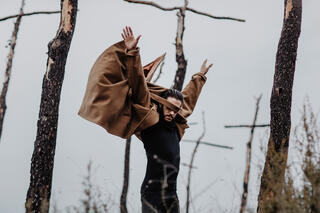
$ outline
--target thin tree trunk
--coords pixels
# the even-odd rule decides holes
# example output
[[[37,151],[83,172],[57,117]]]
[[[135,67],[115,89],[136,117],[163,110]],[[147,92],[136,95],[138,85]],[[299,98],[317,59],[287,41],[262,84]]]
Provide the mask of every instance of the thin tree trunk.
[[[54,161],[56,142],[58,116],[59,104],[61,91],[65,70],[65,66],[75,26],[78,0],[61,0],[61,8],[60,25],[55,38],[48,44],[48,52],[47,69],[43,79],[42,91],[39,115],[37,126],[37,134],[34,146],[34,150],[31,161],[31,172],[30,183],[25,204],[26,212],[30,212],[34,213],[43,212],[47,213],[49,209]]]
[[[15,23],[14,25],[14,29],[11,37],[10,52],[9,50],[7,65],[5,73],[5,78],[2,89],[0,99],[0,140],[2,134],[4,118],[7,106],[6,105],[6,97],[8,89],[10,79],[11,75],[13,56],[14,57],[16,43],[19,27],[20,25],[23,12],[23,8],[25,4],[25,0],[22,0],[20,10]]]
[[[206,132],[205,120],[205,116],[203,111],[202,113],[203,127],[203,131],[197,142],[192,153],[191,160],[190,160],[188,176],[186,191],[187,190],[186,208],[186,213],[189,213],[189,206],[191,202],[190,198],[191,196],[190,188],[191,182],[191,175],[193,166],[194,158],[195,160],[195,155],[200,144],[200,142],[204,136]]]
[[[120,212],[123,213],[127,213],[127,197],[129,182],[129,177],[130,159],[130,154],[131,136],[130,138],[126,140],[125,155],[124,170],[124,174],[123,187],[121,196],[120,201]]]
[[[259,105],[262,95],[260,95],[256,102],[256,108],[254,117],[250,133],[250,137],[248,142],[247,144],[247,148],[246,163],[244,179],[243,188],[243,192],[242,196],[241,203],[240,213],[244,213],[246,208],[247,199],[248,191],[248,187],[250,170],[251,158],[251,147],[253,139],[256,122],[259,109]]]
[[[291,123],[291,110],[292,92],[298,44],[301,28],[302,4],[302,0],[284,0],[285,8],[284,13],[283,26],[277,52],[273,87],[270,101],[271,115],[270,129],[271,129],[266,159],[262,176],[260,190],[258,200],[258,213],[265,212],[271,208],[276,212],[276,198],[280,195],[283,184],[288,152]]]
[[[176,74],[174,78],[174,84],[173,88],[180,91],[182,90],[185,77],[185,75],[187,67],[187,62],[185,59],[183,49],[183,36],[185,28],[184,26],[185,14],[185,8],[180,8],[178,14],[177,12],[178,19],[178,23],[176,39],[176,44],[175,42],[176,50],[176,61],[178,64],[178,68],[176,72]]]

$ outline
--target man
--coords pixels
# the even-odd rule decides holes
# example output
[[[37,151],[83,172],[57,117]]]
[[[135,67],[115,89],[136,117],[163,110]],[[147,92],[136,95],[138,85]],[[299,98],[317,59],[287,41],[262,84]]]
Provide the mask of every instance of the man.
[[[90,73],[85,96],[78,114],[88,120],[100,125],[110,133],[125,138],[129,138],[134,133],[144,144],[148,160],[145,178],[142,184],[141,189],[142,213],[152,212],[165,213],[169,212],[174,213],[179,212],[179,204],[176,192],[176,181],[179,170],[180,156],[179,142],[188,126],[186,119],[192,112],[196,104],[199,95],[206,80],[206,74],[212,65],[206,66],[206,59],[204,62],[199,73],[194,74],[191,80],[181,93],[177,90],[169,89],[151,83],[146,79],[151,79],[152,75],[159,61],[155,61],[144,67],[141,66],[139,51],[137,45],[141,35],[135,38],[130,27],[126,27],[123,31],[122,36],[124,40],[113,45],[101,54],[95,63]]]
[[[179,204],[176,189],[176,181],[179,170],[180,158],[180,151],[179,144],[180,138],[174,120],[177,114],[177,113],[164,105],[160,105],[158,109],[160,118],[158,123],[148,128],[141,131],[141,136],[146,152],[148,162],[145,177],[142,184],[141,189],[142,212],[144,213],[157,211],[158,212],[179,212]],[[181,108],[183,103],[183,95],[178,91],[173,89],[169,89],[162,95],[166,100]]]

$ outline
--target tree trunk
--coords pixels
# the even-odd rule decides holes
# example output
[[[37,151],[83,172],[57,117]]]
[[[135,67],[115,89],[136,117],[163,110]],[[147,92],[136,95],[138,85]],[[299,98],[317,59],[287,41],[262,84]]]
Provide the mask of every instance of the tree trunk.
[[[60,25],[55,38],[48,44],[48,52],[47,69],[43,79],[42,91],[39,115],[37,126],[37,134],[34,146],[34,150],[31,161],[31,172],[30,183],[25,204],[26,212],[30,212],[34,213],[39,212],[48,212],[49,208],[51,191],[52,178],[56,141],[58,116],[59,104],[61,91],[65,70],[65,66],[75,26],[77,11],[77,0],[61,0],[61,8]]]
[[[127,195],[129,183],[129,174],[130,156],[130,152],[131,136],[130,138],[126,140],[125,156],[124,173],[123,187],[121,196],[120,201],[120,212],[123,213],[127,213],[127,204],[126,206],[127,200]]]
[[[3,123],[6,110],[6,97],[8,89],[10,79],[11,75],[12,63],[14,55],[14,52],[16,44],[17,36],[23,12],[23,8],[26,0],[22,0],[20,10],[15,23],[14,25],[14,29],[11,37],[10,48],[7,65],[5,73],[5,78],[2,89],[0,99],[0,138],[1,138],[3,127]]]
[[[296,57],[297,55],[298,41],[301,29],[302,4],[302,0],[285,0],[285,8],[284,13],[283,26],[277,52],[273,87],[270,101],[271,115],[270,129],[271,129],[268,145],[268,149],[263,173],[261,179],[261,183],[258,201],[258,212],[277,212],[276,199],[281,192],[282,188],[287,160],[291,122],[291,110],[292,90],[294,77]]]
[[[193,167],[194,159],[195,159],[195,155],[200,144],[200,142],[205,135],[206,131],[205,119],[205,115],[203,111],[202,113],[203,129],[203,131],[201,135],[197,141],[197,142],[192,153],[190,162],[189,167],[187,183],[186,189],[187,193],[186,202],[186,213],[189,213],[189,208],[191,201],[191,194],[190,190],[191,182],[191,175]]]
[[[180,91],[182,90],[183,84],[184,82],[187,65],[187,61],[185,59],[183,51],[183,42],[182,44],[183,39],[183,35],[185,27],[184,26],[185,12],[185,8],[180,8],[179,12],[177,13],[178,19],[178,26],[176,38],[176,45],[175,43],[176,49],[176,60],[178,64],[178,68],[174,79],[174,84],[173,88]]]
[[[248,187],[250,171],[251,161],[251,150],[254,133],[257,118],[259,109],[259,105],[262,95],[260,95],[256,102],[256,108],[254,117],[250,133],[250,137],[248,142],[247,143],[247,148],[246,163],[244,179],[243,188],[242,198],[241,200],[240,213],[244,213],[246,208],[248,192]]]

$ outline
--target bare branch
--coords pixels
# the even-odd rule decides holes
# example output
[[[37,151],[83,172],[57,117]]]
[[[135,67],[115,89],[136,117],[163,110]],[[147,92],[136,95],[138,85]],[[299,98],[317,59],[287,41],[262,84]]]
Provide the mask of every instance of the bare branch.
[[[240,22],[246,22],[244,21],[246,20],[237,18],[220,16],[215,16],[208,13],[202,12],[186,6],[189,4],[188,0],[185,0],[185,4],[184,7],[172,7],[166,8],[159,5],[153,2],[148,1],[134,0],[123,0],[130,3],[134,3],[147,5],[152,6],[165,11],[171,11],[178,10],[182,9],[190,11],[197,14],[206,16],[214,19],[227,20],[239,21]]]
[[[253,139],[255,127],[256,122],[259,109],[259,105],[262,95],[262,93],[257,99],[256,104],[256,108],[254,117],[250,133],[250,137],[248,142],[247,143],[247,148],[246,163],[244,179],[243,186],[243,190],[241,202],[240,213],[244,213],[246,208],[248,192],[249,175],[250,171],[251,157],[251,147]]]
[[[130,3],[135,3],[148,5],[153,6],[159,9],[166,11],[171,11],[180,9],[182,7],[176,7],[166,8],[159,5],[153,2],[146,1],[134,0],[123,0]]]
[[[33,15],[46,14],[56,14],[61,12],[59,11],[38,11],[36,12],[25,13],[21,14],[22,17],[23,16],[29,16]],[[7,16],[7,17],[0,18],[0,21],[4,21],[10,19],[18,17],[20,14],[16,14],[16,15]]]
[[[222,145],[215,144],[208,142],[201,141],[198,143],[205,145],[217,147],[221,148],[230,149],[231,149],[232,151],[233,147]],[[192,143],[196,143],[198,142],[197,140],[183,139],[181,140],[183,141]]]
[[[191,166],[191,169],[197,169],[197,167],[193,166],[192,166],[189,164],[185,163],[181,163],[181,165],[185,166],[190,168]]]
[[[270,127],[270,124],[259,124],[255,125],[254,126],[252,125],[226,125],[223,127],[228,128],[249,128],[256,127],[254,128],[261,127]]]
[[[192,122],[188,123],[188,125],[197,125],[199,123],[197,122]]]
[[[214,19],[218,19],[231,20],[242,22],[246,22],[244,21],[246,20],[237,18],[230,17],[218,16],[214,16],[208,13],[203,12],[187,7],[186,6],[186,10],[190,11],[197,14],[206,16]]]
[[[160,77],[160,76],[162,73],[163,68],[164,64],[164,62],[162,62],[160,66],[160,70],[156,78],[153,82],[154,83],[156,83]]]

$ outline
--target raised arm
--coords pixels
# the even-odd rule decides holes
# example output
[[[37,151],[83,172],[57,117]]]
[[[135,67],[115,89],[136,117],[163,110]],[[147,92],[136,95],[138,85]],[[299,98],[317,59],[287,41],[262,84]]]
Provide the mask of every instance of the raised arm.
[[[138,104],[149,108],[150,102],[149,92],[148,90],[144,75],[139,52],[139,47],[137,47],[138,42],[141,36],[141,34],[135,39],[131,27],[126,27],[121,34],[125,44],[126,48],[125,52],[127,57],[126,60],[126,64],[128,79],[129,86],[132,90],[132,98],[135,104]]]
[[[212,63],[208,66],[206,66],[207,60],[205,60],[202,65],[200,71],[201,72],[196,73],[193,75],[191,80],[187,85],[182,91],[182,92],[184,99],[182,110],[182,115],[186,118],[191,115],[194,109],[203,86],[207,79],[206,76],[207,73],[212,66]]]

